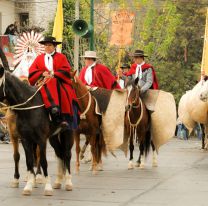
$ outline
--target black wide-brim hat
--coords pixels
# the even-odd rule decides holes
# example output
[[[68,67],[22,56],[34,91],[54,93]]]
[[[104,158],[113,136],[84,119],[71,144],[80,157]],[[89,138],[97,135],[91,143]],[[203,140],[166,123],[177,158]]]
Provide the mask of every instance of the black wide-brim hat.
[[[143,50],[135,50],[135,52],[130,56],[137,57],[147,57],[149,56],[145,55]]]
[[[62,43],[63,42],[56,41],[56,38],[51,36],[47,36],[49,37],[45,37],[42,41],[39,41],[39,43],[45,45],[43,44],[49,43],[53,43],[51,44],[58,45]]]
[[[120,66],[121,69],[126,68],[130,68],[130,65],[125,63]]]

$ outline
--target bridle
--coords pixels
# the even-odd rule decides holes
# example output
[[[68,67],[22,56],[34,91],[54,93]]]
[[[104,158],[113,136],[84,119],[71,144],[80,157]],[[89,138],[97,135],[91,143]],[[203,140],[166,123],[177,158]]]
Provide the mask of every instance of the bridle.
[[[90,108],[92,100],[92,95],[91,97],[90,89],[88,89],[86,93],[79,97],[76,98],[79,100],[80,100],[87,96],[88,94],[88,103],[86,108],[80,115],[80,119],[86,119],[86,115]],[[74,77],[72,81],[74,81],[76,83],[77,82],[75,78]]]
[[[27,107],[21,107],[24,106],[34,98],[42,87],[48,82],[50,81],[50,78],[44,78],[40,84],[39,84],[37,89],[33,95],[28,98],[25,102],[19,104],[8,106],[2,102],[0,102],[1,106],[2,105],[4,106],[0,108],[3,110],[8,110],[6,109],[17,110],[27,110],[36,109],[42,107],[44,107],[44,104],[40,105],[33,106]],[[6,98],[5,87],[5,71],[3,75],[0,79],[0,87],[3,86],[3,90],[4,96],[2,97]]]
[[[136,105],[137,101],[140,100],[139,94],[139,90],[137,86],[136,88],[136,94],[131,103],[132,104],[128,104],[129,108],[129,109],[134,108],[139,108],[141,102],[139,101],[138,105]]]
[[[131,135],[132,131],[134,135],[135,133],[135,132],[137,128],[137,127],[141,121],[143,117],[143,104],[141,98],[139,96],[139,92],[137,87],[136,86],[137,90],[136,88],[136,94],[134,99],[133,100],[131,105],[128,106],[130,106],[128,111],[127,112],[127,117],[129,122],[130,128],[130,137]],[[130,112],[132,108],[138,108],[141,107],[141,111],[139,116],[136,122],[137,123],[132,123],[130,117]],[[139,101],[138,105],[134,105],[137,101],[138,99]]]

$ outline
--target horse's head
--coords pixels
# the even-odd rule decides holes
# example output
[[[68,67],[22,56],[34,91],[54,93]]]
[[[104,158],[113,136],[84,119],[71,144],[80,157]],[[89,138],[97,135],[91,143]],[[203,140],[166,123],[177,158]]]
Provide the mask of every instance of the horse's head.
[[[131,108],[135,106],[135,107],[138,106],[139,102],[140,90],[140,86],[139,88],[138,83],[139,79],[137,78],[134,80],[130,80],[126,82],[126,87],[128,95],[127,98],[127,102],[126,109],[127,111],[131,109]]]
[[[76,71],[70,72],[70,76],[72,81],[72,87],[73,87],[78,98],[81,97],[89,92],[88,89],[84,83],[80,80],[78,76],[76,76],[76,72],[78,71],[74,70]]]
[[[77,70],[70,72],[70,76],[72,81],[72,85],[76,92],[78,90],[81,84],[80,85],[80,81],[78,77],[77,75],[76,77]]]
[[[208,100],[208,80],[204,81],[204,80],[199,83],[201,83],[201,87],[199,96],[200,100],[204,101],[202,102],[207,102]]]

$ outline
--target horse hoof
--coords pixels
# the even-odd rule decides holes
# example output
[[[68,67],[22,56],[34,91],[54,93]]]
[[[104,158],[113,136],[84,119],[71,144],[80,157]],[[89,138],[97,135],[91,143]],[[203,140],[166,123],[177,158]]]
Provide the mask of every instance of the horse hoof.
[[[135,167],[140,167],[140,163],[138,162],[136,162],[135,165]]]
[[[103,167],[102,166],[98,166],[97,170],[99,171],[103,171]]]
[[[36,181],[37,184],[43,184],[43,178],[41,174],[37,174],[36,177],[35,181]]]
[[[10,183],[11,188],[18,188],[19,186],[19,180],[15,179],[11,182],[11,185]]]
[[[80,170],[78,170],[76,169],[74,173],[76,174],[74,175],[79,175]]]
[[[72,191],[73,184],[72,186],[72,184],[69,184],[65,185],[65,190],[68,191]]]
[[[152,165],[152,167],[158,167],[158,166],[157,162],[153,162]]]
[[[98,173],[98,171],[97,170],[93,170],[92,173],[93,175],[97,175]]]
[[[60,183],[54,183],[53,188],[54,189],[61,189],[62,184]]]
[[[44,190],[44,196],[53,196],[53,190]]]
[[[128,164],[128,170],[134,169],[134,165],[132,161],[131,160]]]
[[[144,164],[140,164],[139,168],[142,169],[144,169],[145,165]]]
[[[32,192],[32,191],[28,189],[24,189],[26,190],[23,190],[22,194],[28,196],[30,196]]]

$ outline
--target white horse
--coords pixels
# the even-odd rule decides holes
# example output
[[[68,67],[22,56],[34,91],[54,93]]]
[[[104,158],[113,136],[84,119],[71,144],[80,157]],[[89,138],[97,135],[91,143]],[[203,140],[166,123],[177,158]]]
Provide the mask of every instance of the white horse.
[[[199,82],[199,83],[195,85],[193,89],[186,92],[181,98],[179,104],[178,110],[179,120],[186,126],[190,133],[192,131],[196,124],[198,122],[204,125],[205,139],[205,148],[208,148],[208,143],[207,139],[208,131],[208,103],[207,103],[205,94],[206,94],[208,99],[208,81],[203,81],[203,80]]]

